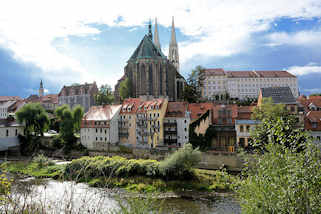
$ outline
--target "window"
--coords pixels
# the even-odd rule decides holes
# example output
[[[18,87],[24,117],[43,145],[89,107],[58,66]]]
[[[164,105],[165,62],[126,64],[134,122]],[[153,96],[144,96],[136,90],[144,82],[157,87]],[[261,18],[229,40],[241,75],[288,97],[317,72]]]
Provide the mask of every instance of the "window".
[[[187,130],[186,126],[184,129],[185,133]]]
[[[312,128],[317,128],[317,123],[315,122],[312,123]]]
[[[107,130],[105,128],[105,134],[107,134]]]
[[[97,136],[96,138],[96,142],[98,140]]]
[[[186,119],[185,121],[184,119],[184,123],[187,123]]]
[[[246,127],[246,131],[249,132],[250,132],[250,126],[248,124]]]
[[[244,128],[243,125],[240,125],[240,132],[244,132]]]
[[[15,130],[15,136],[19,135],[18,134],[18,130],[16,128]]]
[[[96,127],[96,132],[97,134],[98,130]]]
[[[9,130],[7,128],[6,132],[6,136],[9,136]]]

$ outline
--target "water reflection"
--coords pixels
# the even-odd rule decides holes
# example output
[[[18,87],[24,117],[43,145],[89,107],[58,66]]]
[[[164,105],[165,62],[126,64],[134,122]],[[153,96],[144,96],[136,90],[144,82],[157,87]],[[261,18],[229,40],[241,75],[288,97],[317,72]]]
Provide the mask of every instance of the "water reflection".
[[[108,189],[100,188],[92,188],[85,184],[72,182],[63,182],[47,179],[43,179],[39,180],[35,179],[27,179],[19,182],[15,186],[16,197],[19,197],[22,204],[26,200],[30,203],[36,203],[49,209],[55,209],[53,213],[64,213],[69,210],[73,213],[110,213],[111,210],[115,210],[119,205],[115,199],[122,195],[122,193],[115,194]],[[185,214],[218,214],[241,213],[238,203],[232,197],[218,197],[210,200],[206,199],[193,200],[178,198],[172,198],[162,199],[164,207],[163,212],[165,214],[170,213]]]

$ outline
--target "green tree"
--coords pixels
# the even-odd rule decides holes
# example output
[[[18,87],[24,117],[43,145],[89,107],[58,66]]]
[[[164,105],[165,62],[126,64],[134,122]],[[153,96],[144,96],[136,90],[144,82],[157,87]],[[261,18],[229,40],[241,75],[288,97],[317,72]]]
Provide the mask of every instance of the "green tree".
[[[80,127],[81,121],[83,117],[84,113],[83,107],[82,107],[79,105],[75,106],[72,112],[74,124],[74,128],[76,132],[79,132],[80,131]]]
[[[31,103],[23,106],[16,114],[18,121],[25,124],[25,131],[27,136],[31,135],[33,132],[36,136],[40,135],[43,136],[45,130],[48,128],[49,124],[49,119],[47,114],[45,110],[41,104],[37,103]]]
[[[244,179],[236,189],[242,210],[242,213],[252,214],[261,213],[321,213],[321,169],[320,171],[321,159],[320,148],[313,144],[307,143],[307,147],[306,152],[295,153],[290,149],[271,142],[265,146],[269,152],[263,154],[255,154],[247,159],[250,167],[246,168],[243,172]]]
[[[60,121],[60,126],[59,133],[61,137],[64,142],[67,149],[71,148],[76,140],[74,134],[74,133],[79,131],[80,129],[80,125],[84,112],[82,107],[78,105],[72,111],[68,105],[63,105],[57,108],[56,107],[55,113],[57,117]]]
[[[96,105],[99,105],[112,104],[114,100],[114,97],[111,86],[110,86],[107,84],[100,86],[100,88],[98,94],[95,95],[95,101]]]
[[[121,99],[122,100],[123,100],[130,97],[130,95],[131,87],[130,82],[128,78],[125,79],[125,80],[120,83],[119,91]]]
[[[253,119],[261,121],[251,133],[251,140],[249,145],[249,149],[258,151],[262,153],[267,151],[266,146],[269,142],[270,143],[281,145],[287,148],[291,149],[296,152],[300,152],[304,150],[306,141],[308,137],[306,133],[302,130],[297,128],[297,118],[293,115],[288,112],[284,105],[278,104],[273,104],[272,99],[263,100],[262,106],[254,108]]]
[[[196,68],[192,70],[192,71],[189,75],[187,80],[187,84],[185,84],[184,91],[184,100],[190,103],[193,103],[200,102],[201,98],[201,89],[203,85],[204,77],[204,68],[200,66],[197,66]]]

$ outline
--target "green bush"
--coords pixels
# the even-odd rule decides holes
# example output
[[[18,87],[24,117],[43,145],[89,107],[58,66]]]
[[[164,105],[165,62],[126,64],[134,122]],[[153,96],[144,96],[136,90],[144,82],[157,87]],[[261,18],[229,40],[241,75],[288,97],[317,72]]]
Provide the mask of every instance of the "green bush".
[[[178,178],[186,178],[190,177],[194,174],[192,170],[201,160],[201,152],[197,149],[193,149],[192,145],[190,144],[185,144],[183,148],[180,149],[161,162],[159,166],[159,170],[163,176],[169,179]]]
[[[251,155],[251,168],[248,168],[244,175],[245,179],[241,182],[241,186],[236,190],[238,194],[240,202],[243,212],[248,214],[255,213],[321,213],[321,161],[320,147],[307,143],[305,152],[297,153],[292,150],[281,145],[277,144],[269,143],[266,147],[269,152],[264,153],[264,155]]]

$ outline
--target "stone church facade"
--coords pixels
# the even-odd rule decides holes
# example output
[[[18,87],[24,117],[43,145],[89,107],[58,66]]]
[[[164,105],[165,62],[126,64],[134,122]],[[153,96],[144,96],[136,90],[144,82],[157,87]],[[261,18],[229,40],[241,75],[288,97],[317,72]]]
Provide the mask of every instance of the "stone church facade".
[[[168,98],[169,101],[173,101],[182,100],[183,91],[185,80],[178,72],[179,67],[178,50],[175,34],[174,21],[172,28],[172,39],[171,43],[169,52],[172,59],[168,59],[162,52],[160,46],[157,26],[157,22],[156,20],[155,29],[155,36],[153,42],[153,36],[151,30],[151,24],[149,24],[149,32],[142,40],[128,61],[124,69],[124,75],[118,82],[115,87],[115,96],[116,102],[121,102],[119,91],[120,83],[128,77],[130,90],[129,96],[133,98],[144,98],[147,100],[155,98]],[[172,53],[178,53],[173,55]]]

